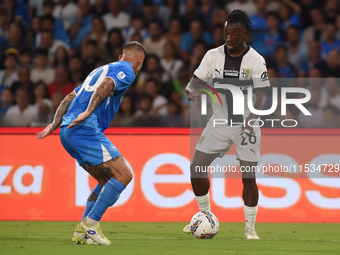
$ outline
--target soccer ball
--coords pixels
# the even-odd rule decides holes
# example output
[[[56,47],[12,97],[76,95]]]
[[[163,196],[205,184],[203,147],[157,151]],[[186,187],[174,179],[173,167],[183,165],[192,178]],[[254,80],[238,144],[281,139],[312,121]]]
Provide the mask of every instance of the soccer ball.
[[[190,224],[190,228],[192,235],[199,239],[211,239],[218,233],[219,227],[219,222],[217,218],[213,213],[209,212],[197,212],[192,218]]]

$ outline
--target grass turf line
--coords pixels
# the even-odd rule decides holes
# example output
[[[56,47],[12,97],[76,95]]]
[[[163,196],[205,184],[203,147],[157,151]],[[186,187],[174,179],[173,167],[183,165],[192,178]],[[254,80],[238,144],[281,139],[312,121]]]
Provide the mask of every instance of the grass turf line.
[[[340,254],[340,224],[303,224],[259,223],[255,227],[261,240],[243,240],[243,233],[244,223],[220,223],[220,229],[218,234],[213,240],[199,240],[188,234],[181,232],[186,223],[130,223],[104,222],[100,224],[104,233],[112,242],[112,246],[84,245],[73,245],[71,238],[77,222],[45,222],[1,221],[0,226],[0,255],[21,255],[60,254],[64,255],[91,254],[109,255],[126,254],[211,254],[311,254]]]

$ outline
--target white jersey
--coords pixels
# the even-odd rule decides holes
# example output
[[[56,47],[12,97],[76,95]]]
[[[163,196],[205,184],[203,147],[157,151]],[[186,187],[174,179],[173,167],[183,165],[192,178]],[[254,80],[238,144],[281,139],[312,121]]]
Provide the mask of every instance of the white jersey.
[[[255,91],[263,89],[268,89],[270,86],[265,61],[263,57],[252,48],[248,46],[247,50],[241,55],[237,57],[228,56],[226,44],[219,47],[209,50],[205,55],[201,62],[200,66],[195,70],[194,75],[200,79],[210,84],[214,87],[221,99],[222,105],[219,102],[218,96],[214,95],[217,104],[212,103],[213,110],[213,114],[212,118],[217,119],[224,119],[228,120],[228,124],[233,123],[241,123],[249,116],[250,112],[247,100],[247,91],[248,87],[253,87],[253,105],[256,101]],[[221,88],[216,88],[217,84],[221,85],[222,84],[231,84],[240,88],[244,95],[244,115],[233,115],[233,97],[230,90]]]

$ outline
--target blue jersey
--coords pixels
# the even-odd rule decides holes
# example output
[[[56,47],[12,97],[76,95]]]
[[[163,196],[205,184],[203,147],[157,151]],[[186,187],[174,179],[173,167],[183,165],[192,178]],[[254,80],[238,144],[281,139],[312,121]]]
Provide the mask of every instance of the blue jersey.
[[[95,129],[100,132],[103,132],[109,125],[119,108],[124,95],[129,86],[132,84],[135,79],[135,75],[130,62],[122,61],[118,61],[99,67],[90,73],[82,84],[82,85],[75,89],[76,96],[70,104],[67,112],[63,117],[61,126],[70,125],[74,119],[78,118],[78,115],[86,110],[90,102],[93,93],[106,77],[113,79],[115,85],[114,89],[107,98],[104,99],[87,119],[79,125],[83,125]]]

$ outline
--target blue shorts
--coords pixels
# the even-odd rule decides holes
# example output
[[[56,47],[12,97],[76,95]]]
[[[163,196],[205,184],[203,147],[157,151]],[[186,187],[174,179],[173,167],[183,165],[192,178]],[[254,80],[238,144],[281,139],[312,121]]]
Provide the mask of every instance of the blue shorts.
[[[103,133],[99,132],[92,128],[83,125],[79,125],[68,130],[67,126],[62,126],[60,129],[60,138],[63,146],[70,155],[77,160],[80,166],[87,164],[90,166],[96,166],[113,158],[120,156],[121,154],[118,150],[107,137],[105,137]]]

